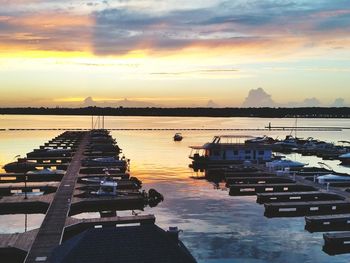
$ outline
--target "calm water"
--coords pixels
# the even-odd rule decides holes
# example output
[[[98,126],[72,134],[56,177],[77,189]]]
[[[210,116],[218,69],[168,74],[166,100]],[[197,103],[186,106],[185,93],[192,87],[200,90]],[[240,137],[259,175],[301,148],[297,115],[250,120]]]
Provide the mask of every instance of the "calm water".
[[[195,174],[187,165],[191,162],[188,158],[189,150],[188,145],[204,144],[219,132],[197,131],[183,132],[184,140],[176,143],[172,141],[173,131],[115,131],[111,134],[116,138],[126,156],[131,159],[131,173],[143,181],[145,189],[154,188],[164,194],[166,200],[155,208],[147,208],[143,213],[152,213],[156,215],[158,225],[162,227],[177,226],[184,231],[180,237],[199,262],[294,262],[350,262],[350,255],[330,256],[322,252],[323,239],[321,233],[310,234],[304,230],[304,218],[292,218],[268,219],[263,216],[264,211],[263,206],[256,204],[256,197],[230,197],[226,188],[222,185],[218,188],[210,182],[190,179]],[[263,128],[270,120],[273,125],[294,125],[294,119],[221,118],[126,117],[106,117],[106,128]],[[60,133],[59,131],[0,131],[0,165],[12,160],[18,154],[23,155]],[[0,128],[89,128],[92,120],[88,117],[45,116],[0,116]],[[23,232],[25,227],[24,221],[25,215],[0,216],[0,231],[4,233]],[[333,142],[341,140],[350,140],[350,130],[339,132],[299,132],[297,136],[304,137],[311,136]],[[350,120],[315,120],[299,119],[298,126],[341,126],[350,127]],[[27,229],[38,227],[43,219],[43,215],[28,215]],[[297,154],[289,157],[316,165],[319,159],[310,157],[303,158]],[[339,166],[337,161],[326,162],[336,170],[350,172],[350,169]],[[289,132],[265,132],[266,135],[284,137]],[[97,214],[80,214],[79,217],[91,217]],[[250,135],[263,135],[258,132],[244,132]],[[229,134],[242,134],[242,132],[229,132]],[[119,214],[131,214],[127,211]]]

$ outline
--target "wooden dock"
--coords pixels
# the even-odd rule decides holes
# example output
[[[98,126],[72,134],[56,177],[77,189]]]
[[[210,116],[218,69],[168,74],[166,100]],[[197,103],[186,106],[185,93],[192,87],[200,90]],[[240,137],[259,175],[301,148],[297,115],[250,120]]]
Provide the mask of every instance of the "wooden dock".
[[[88,142],[89,133],[85,133],[83,138],[64,176],[52,202],[48,210],[34,242],[30,249],[26,258],[25,262],[36,262],[40,260],[44,262],[48,260],[54,248],[60,244],[62,240],[63,232],[67,215],[68,214],[77,176],[79,172],[84,150]]]
[[[104,218],[83,219],[79,219],[68,217],[66,221],[64,235],[62,240],[67,240],[73,236],[82,232],[87,229],[91,228],[114,227],[119,226],[117,225],[134,224],[144,225],[147,224],[155,224],[155,215],[136,215],[134,216],[127,216],[119,217],[119,216]]]
[[[233,184],[276,184],[283,183],[281,184],[289,183],[293,183],[295,182],[293,179],[284,177],[270,176],[261,176],[257,177],[226,177],[226,184],[228,187]]]
[[[310,232],[315,232],[336,231],[350,231],[350,214],[338,214],[336,215],[312,216],[309,216],[305,217],[305,229],[309,231]]]
[[[345,232],[343,233],[327,233],[323,235],[325,244],[324,242],[323,250],[327,253],[331,255],[341,254],[345,253],[349,253],[350,249],[350,232]]]
[[[262,193],[258,193],[257,196],[257,203],[261,204],[265,203],[282,202],[291,202],[302,201],[300,202],[309,201],[316,201],[337,200],[344,200],[345,198],[335,194],[330,193],[326,193],[318,191],[309,191],[307,192],[290,192]]]
[[[130,177],[123,171],[117,174],[108,176],[118,183],[116,195],[110,193],[111,189],[103,189],[99,182],[95,183],[81,181],[87,177],[106,177],[103,165],[96,167],[82,167],[82,160],[87,156],[97,158],[108,156],[119,158],[119,150],[111,152],[91,151],[93,143],[97,138],[97,144],[108,149],[112,148],[119,149],[114,140],[106,130],[96,130],[89,132],[66,132],[41,146],[41,149],[52,148],[59,149],[72,148],[69,156],[54,156],[61,155],[62,151],[51,151],[49,156],[45,156],[45,151],[35,150],[26,158],[19,158],[17,162],[25,162],[30,160],[33,165],[29,168],[40,167],[55,167],[65,169],[65,174],[9,173],[0,174],[0,214],[33,213],[44,213],[45,217],[39,229],[20,234],[0,235],[0,255],[21,261],[30,262],[51,262],[53,252],[58,246],[63,247],[62,241],[71,238],[88,229],[110,227],[118,225],[133,224],[145,225],[154,224],[156,218],[152,215],[140,215],[121,217],[116,216],[116,212],[122,210],[141,210],[147,205],[155,205],[163,200],[162,195],[155,191],[147,193],[140,191],[142,182],[135,178]],[[80,220],[69,217],[84,212],[100,212],[102,218]],[[46,193],[43,195],[35,195],[38,191]],[[102,191],[99,195],[94,194],[98,189]],[[91,173],[84,174],[84,169]],[[28,193],[27,199],[23,193]],[[114,164],[113,169],[118,168]]]
[[[239,184],[231,185],[229,194],[232,196],[249,195],[256,195],[257,193],[274,192],[294,192],[301,191],[299,192],[310,191],[314,191],[317,189],[313,187],[301,184],[291,183],[286,183],[282,184]]]
[[[155,215],[138,215],[136,216],[132,216],[100,218],[84,219],[78,219],[70,217],[66,217],[64,235],[62,239],[66,240],[75,235],[80,233],[89,228],[98,228],[122,225],[129,224],[137,224],[142,225],[155,223]],[[5,250],[3,249],[9,248],[18,250],[18,253],[25,256],[32,246],[37,236],[39,229],[35,229],[33,230],[21,233],[7,234],[0,234],[0,249]]]

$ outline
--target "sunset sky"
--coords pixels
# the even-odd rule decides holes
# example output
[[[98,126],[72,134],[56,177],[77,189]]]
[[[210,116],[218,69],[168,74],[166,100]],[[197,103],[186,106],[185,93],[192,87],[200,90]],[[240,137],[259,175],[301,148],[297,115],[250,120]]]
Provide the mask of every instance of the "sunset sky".
[[[341,106],[350,104],[350,0],[190,0],[122,0],[116,1],[46,0],[0,0],[0,107],[11,106],[77,106],[92,103],[111,106],[122,102],[126,105],[197,106],[233,106],[250,105],[249,103],[293,106],[306,105]]]

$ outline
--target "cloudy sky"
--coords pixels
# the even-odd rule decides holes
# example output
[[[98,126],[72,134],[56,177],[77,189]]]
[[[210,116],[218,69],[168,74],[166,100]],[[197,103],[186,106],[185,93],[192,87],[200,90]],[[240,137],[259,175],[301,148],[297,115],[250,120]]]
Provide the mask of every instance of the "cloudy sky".
[[[214,105],[225,106],[248,106],[252,103],[295,106],[304,105],[349,105],[350,98],[350,0],[190,0],[121,0],[117,1],[45,0],[0,0],[0,106],[44,106],[83,105],[85,98],[89,98],[88,102],[111,104],[120,102],[135,105],[192,106]]]

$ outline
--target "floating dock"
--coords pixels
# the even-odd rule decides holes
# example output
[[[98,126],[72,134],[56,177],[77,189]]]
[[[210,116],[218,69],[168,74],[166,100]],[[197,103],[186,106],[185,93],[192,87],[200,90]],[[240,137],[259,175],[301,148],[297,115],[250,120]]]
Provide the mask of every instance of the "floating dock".
[[[44,144],[37,149],[27,154],[27,158],[19,158],[12,168],[16,167],[34,172],[8,172],[0,175],[0,214],[20,214],[41,213],[45,216],[40,228],[28,232],[12,234],[0,234],[0,254],[5,260],[20,262],[60,262],[61,253],[57,254],[55,251],[67,248],[67,244],[78,235],[84,235],[92,230],[94,234],[99,235],[107,228],[110,234],[119,232],[117,226],[124,226],[122,232],[131,238],[131,234],[127,235],[128,232],[149,231],[142,226],[152,225],[153,235],[146,235],[150,242],[159,242],[157,238],[162,239],[164,251],[157,251],[160,258],[169,257],[165,252],[168,250],[178,254],[181,261],[175,258],[168,262],[196,262],[177,237],[178,233],[177,229],[166,232],[155,226],[155,215],[116,216],[116,211],[125,210],[141,210],[148,204],[156,205],[163,197],[153,189],[153,196],[144,192],[140,192],[141,182],[134,178],[129,179],[128,168],[116,174],[109,175],[105,172],[106,168],[116,169],[115,165],[110,165],[106,163],[102,165],[85,165],[85,158],[91,159],[105,157],[119,158],[119,148],[106,130],[94,130],[92,131],[82,131],[66,132]],[[99,193],[100,183],[92,183],[97,178],[104,179],[108,177],[118,181],[117,194],[101,191],[101,196],[91,192]],[[78,219],[71,217],[84,212],[100,212],[101,218],[85,219]],[[156,256],[155,251],[144,251],[144,256],[136,252],[132,255],[140,258],[150,256]],[[48,170],[39,170],[51,167],[64,170],[64,174],[57,174]],[[131,227],[127,224],[139,225],[139,228]],[[96,151],[94,147],[97,143],[100,150]],[[124,241],[128,242],[126,236]],[[139,242],[136,237],[135,242]],[[110,238],[114,239],[113,234]]]
[[[215,182],[216,178],[225,182],[231,196],[248,196],[257,195],[257,204],[263,204],[265,209],[264,215],[269,218],[278,217],[305,217],[305,229],[310,232],[341,231],[349,231],[346,233],[329,233],[324,234],[325,245],[324,249],[328,254],[350,253],[350,197],[350,192],[345,191],[350,184],[346,182],[342,182],[330,183],[329,186],[312,181],[316,176],[322,174],[329,174],[329,171],[325,171],[321,169],[312,169],[297,171],[291,171],[282,175],[270,170],[260,165],[261,166],[254,166],[256,171],[252,171],[242,172],[242,167],[215,167],[210,169],[206,174],[208,180]]]

